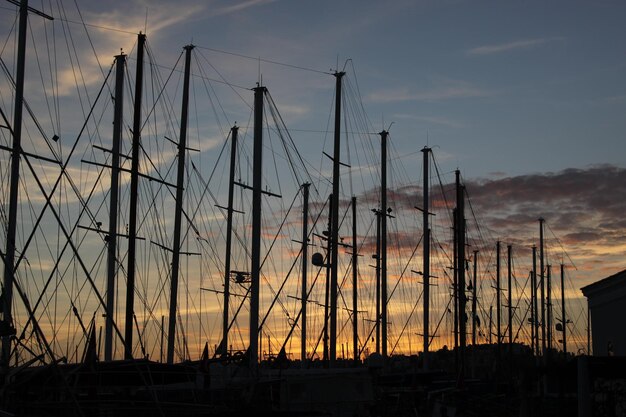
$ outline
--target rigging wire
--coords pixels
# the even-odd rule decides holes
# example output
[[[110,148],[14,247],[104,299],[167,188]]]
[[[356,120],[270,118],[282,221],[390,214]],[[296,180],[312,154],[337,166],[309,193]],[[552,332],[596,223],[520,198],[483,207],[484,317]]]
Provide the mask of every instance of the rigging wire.
[[[196,46],[199,48],[210,51],[228,55],[235,56],[259,62],[262,62],[280,66],[311,72],[327,75],[333,75],[333,73],[326,71],[322,71],[302,66],[285,63],[273,60],[266,59],[258,57],[254,57],[242,54],[208,47],[204,46]]]

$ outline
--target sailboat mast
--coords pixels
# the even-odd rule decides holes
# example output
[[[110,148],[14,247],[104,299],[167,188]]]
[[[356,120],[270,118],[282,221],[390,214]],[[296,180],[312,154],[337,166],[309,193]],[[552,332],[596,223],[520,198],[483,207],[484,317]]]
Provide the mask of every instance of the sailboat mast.
[[[252,228],[250,284],[250,305],[249,350],[250,369],[255,373],[258,367],[259,319],[260,281],[261,251],[261,245],[262,173],[263,128],[264,98],[267,88],[258,85],[254,89],[254,136],[253,153]]]
[[[537,275],[537,247],[533,244],[532,251],[532,267],[533,287],[534,291],[533,296],[533,318],[534,336],[535,340],[534,345],[534,353],[538,358],[540,349],[539,340],[539,320],[538,307],[537,292],[538,288]]]
[[[546,318],[545,287],[545,283],[543,277],[543,223],[544,221],[542,217],[539,220],[539,284],[541,287],[541,353],[544,357],[546,354]]]
[[[357,200],[354,195],[352,198],[352,271],[352,283],[353,291],[352,295],[353,299],[353,347],[354,361],[358,362],[360,358],[358,346],[358,263],[357,240],[357,227],[356,206]]]
[[[233,211],[234,188],[237,151],[238,129],[237,125],[231,128],[231,148],[230,171],[230,176],[228,196],[226,235],[225,263],[224,266],[224,296],[222,337],[221,354],[225,358],[228,354],[228,339],[229,317],[230,278],[231,266],[232,231]]]
[[[302,220],[303,224],[302,229],[302,277],[301,296],[302,300],[301,307],[301,357],[302,367],[305,368],[307,360],[306,348],[307,330],[307,301],[308,286],[307,279],[308,257],[308,236],[309,196],[309,191],[310,183],[305,183],[302,185],[303,191],[303,216]]]
[[[13,138],[11,160],[11,170],[8,225],[7,230],[6,250],[4,256],[4,278],[3,301],[3,321],[12,326],[12,298],[15,267],[16,234],[18,202],[21,147],[21,140],[25,63],[28,8],[28,0],[22,0],[20,4],[20,12],[18,42],[16,82],[15,86],[15,104],[13,126]],[[8,366],[10,358],[11,342],[11,335],[2,337],[2,366]]]
[[[534,356],[535,348],[535,326],[534,324],[535,318],[534,314],[535,282],[534,272],[531,268],[530,273],[530,316],[529,320],[531,328],[531,350]]]
[[[465,376],[465,362],[466,336],[467,329],[466,320],[466,281],[465,272],[466,268],[465,259],[465,226],[464,206],[465,186],[461,185],[460,180],[460,172],[457,182],[457,212],[458,220],[457,224],[458,228],[457,240],[458,248],[458,259],[457,263],[458,271],[458,288],[457,286],[459,305],[458,317],[459,325],[459,342],[460,352],[459,383],[462,384]]]
[[[117,263],[117,249],[118,208],[120,160],[120,145],[123,125],[122,121],[123,117],[124,87],[124,73],[126,57],[123,53],[115,57],[116,61],[116,80],[114,102],[114,111],[111,170],[110,198],[109,217],[109,229],[107,237],[107,279],[105,337],[105,360],[110,361],[112,358],[112,344],[114,312],[115,301],[114,303]]]
[[[454,206],[453,211],[453,302],[454,306],[453,311],[453,326],[454,344],[455,366],[455,372],[459,371],[458,370],[458,307],[458,246],[457,242],[458,238],[458,216],[457,214],[458,208]]]
[[[136,264],[137,207],[138,201],[139,162],[141,130],[142,120],[141,113],[143,82],[143,66],[146,35],[139,32],[138,37],[137,57],[134,98],[134,107],[132,139],[131,181],[130,188],[129,227],[128,267],[127,268],[127,290],[126,335],[130,335],[130,343],[126,345],[125,354],[126,358],[132,358],[132,320],[134,301],[134,288]],[[111,329],[108,337],[111,339],[112,333]],[[108,312],[112,313],[114,311],[110,308]],[[106,343],[105,345],[105,359],[106,357]],[[130,326],[127,324],[131,322]]]
[[[562,340],[564,357],[567,358],[567,323],[565,305],[565,299],[564,276],[564,265],[562,262],[560,266],[561,290],[561,304],[562,328],[563,326],[562,335]]]
[[[460,335],[459,331],[460,321],[460,297],[461,291],[459,278],[462,267],[460,260],[460,243],[461,215],[459,214],[460,210],[460,200],[459,196],[460,188],[460,172],[457,168],[455,172],[455,182],[456,206],[453,211],[454,223],[453,228],[454,264],[454,302],[455,306],[454,311],[454,335],[455,339],[454,343],[455,361],[455,370],[457,374],[459,373],[460,355],[459,343]]]
[[[383,357],[387,357],[387,326],[388,320],[387,295],[388,291],[387,284],[387,219],[388,215],[387,198],[387,148],[388,132],[383,130],[380,134],[381,138],[381,214],[381,279],[381,301],[382,305],[381,318],[382,329],[381,333],[382,339],[382,353]]]
[[[376,218],[376,260],[375,264],[376,274],[376,319],[375,323],[376,331],[376,354],[381,352],[380,346],[381,336],[381,271],[380,263],[381,257],[381,247],[380,245],[381,241],[380,237],[381,233],[381,214],[380,210],[374,210]]]
[[[323,359],[326,366],[329,359],[329,309],[330,305],[329,300],[330,293],[331,257],[331,243],[332,217],[334,200],[332,193],[328,199],[329,208],[328,211],[328,221],[327,228],[328,232],[327,241],[327,253],[326,270],[325,289],[324,312],[323,341]]]
[[[512,372],[512,366],[513,362],[512,358],[513,340],[512,332],[513,328],[513,318],[512,311],[513,307],[512,292],[512,245],[507,245],[507,276],[508,280],[507,284],[508,290],[508,345],[509,378],[511,378]]]
[[[500,360],[501,348],[501,255],[501,242],[497,240],[496,247],[496,312],[496,324],[497,344],[498,364]]]
[[[552,302],[551,275],[551,265],[549,264],[547,265],[546,288],[547,293],[546,298],[546,334],[547,342],[546,340],[547,347],[547,351],[548,359],[551,355],[552,345]]]
[[[430,208],[429,195],[429,187],[430,183],[429,174],[429,166],[430,162],[429,155],[431,149],[427,147],[422,148],[423,156],[423,205],[422,209],[423,217],[423,324],[424,328],[423,333],[423,366],[424,370],[428,370],[428,363],[430,335],[429,330],[430,296],[430,237],[429,212]]]
[[[191,55],[194,45],[187,45],[185,48],[185,66],[183,90],[181,116],[181,124],[179,141],[178,146],[178,162],[177,179],[176,202],[174,225],[172,267],[170,297],[168,335],[167,362],[169,364],[173,363],[174,357],[177,315],[178,281],[179,276],[181,237],[181,228],[183,205],[183,198],[186,148],[189,96],[189,92],[191,61]]]
[[[336,358],[337,328],[337,307],[338,285],[338,251],[339,215],[338,211],[340,198],[340,146],[342,87],[342,79],[346,72],[335,72],[334,76],[336,77],[334,141],[333,168],[333,195],[335,200],[332,209],[332,227],[329,239],[329,243],[331,250],[330,305],[330,334],[329,357],[329,366],[334,366]]]

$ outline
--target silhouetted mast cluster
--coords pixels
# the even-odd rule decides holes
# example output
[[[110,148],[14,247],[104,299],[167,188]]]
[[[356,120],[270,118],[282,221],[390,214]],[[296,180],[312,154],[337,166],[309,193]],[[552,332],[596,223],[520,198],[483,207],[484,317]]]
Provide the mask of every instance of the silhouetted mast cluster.
[[[456,207],[453,212],[453,293],[455,362],[459,385],[463,385],[467,364],[467,293],[471,292],[471,344],[477,345],[478,250],[473,250],[473,275],[468,279],[469,261],[466,256],[467,236],[465,210],[466,192],[459,170],[455,170]],[[335,366],[337,358],[339,246],[351,246],[340,243],[339,226],[341,147],[342,82],[345,72],[336,71],[335,76],[335,106],[332,192],[329,196],[327,254],[325,261],[314,260],[313,265],[327,267],[326,293],[323,335],[324,357],[330,367]],[[253,175],[252,194],[252,222],[250,272],[249,367],[254,372],[258,369],[260,336],[259,309],[261,262],[262,194],[272,194],[263,190],[263,136],[265,87],[258,85],[254,88]],[[116,301],[114,297],[119,266],[117,256],[119,204],[120,146],[123,131],[124,75],[126,55],[116,55],[115,103],[112,141],[110,209],[107,242],[107,272],[106,317],[104,339],[104,359],[113,360],[114,330],[118,332],[114,318]],[[3,310],[5,322],[12,324],[11,310],[15,268],[15,249],[24,80],[26,26],[28,9],[27,0],[22,0],[20,9],[19,44],[17,54],[17,68],[9,208],[4,277]],[[123,342],[125,359],[133,359],[133,336],[137,225],[137,207],[142,118],[141,113],[145,35],[139,34],[138,38],[130,185],[125,330]],[[166,362],[174,363],[178,309],[178,282],[180,265],[184,182],[192,50],[194,46],[189,44],[185,48],[185,61],[180,130],[178,141],[178,161],[171,270]],[[375,350],[384,357],[388,356],[389,301],[387,260],[388,218],[393,218],[387,199],[387,149],[389,132],[384,130],[380,132],[381,146],[381,162],[380,207],[373,210],[376,216],[376,289]],[[546,364],[550,359],[553,334],[551,264],[546,264],[544,242],[544,218],[539,218],[539,271],[537,271],[537,247],[532,247],[532,270],[530,274],[530,310],[531,350]],[[422,208],[423,238],[423,341],[423,369],[428,371],[430,364],[430,344],[432,337],[430,325],[431,248],[430,199],[430,148],[423,147],[423,195]],[[231,262],[233,223],[233,205],[238,138],[238,127],[231,128],[231,156],[228,194],[222,325],[222,340],[216,353],[225,358],[229,356],[230,298]],[[307,364],[307,307],[309,290],[307,276],[309,238],[309,182],[301,185],[303,200],[302,224],[301,341],[300,345],[302,366]],[[358,329],[358,261],[356,199],[352,196],[352,348],[355,363],[360,360]],[[503,338],[502,330],[501,243],[498,239],[496,246],[496,317],[495,330],[498,366],[500,370]],[[512,360],[514,320],[512,245],[507,245],[507,275],[509,364]],[[564,267],[561,263],[561,321],[555,328],[562,333],[563,352],[567,355],[567,322],[565,306]],[[2,365],[8,365],[11,339],[6,336],[2,340],[3,348]],[[492,335],[492,305],[489,309],[489,343]]]

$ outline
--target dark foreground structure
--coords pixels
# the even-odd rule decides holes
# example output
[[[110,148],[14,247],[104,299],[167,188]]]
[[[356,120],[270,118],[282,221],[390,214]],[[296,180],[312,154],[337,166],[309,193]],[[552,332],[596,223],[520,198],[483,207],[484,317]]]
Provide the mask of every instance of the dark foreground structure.
[[[338,360],[335,368],[328,369],[322,361],[309,362],[304,369],[301,362],[277,359],[262,362],[257,375],[250,375],[245,356],[223,360],[190,362],[170,365],[144,360],[102,362],[90,361],[80,364],[59,364],[15,370],[8,376],[3,392],[3,404],[8,416],[239,416],[250,415],[287,416],[552,416],[557,415],[606,416],[619,415],[619,392],[615,390],[619,375],[626,375],[626,361],[619,360],[620,366],[590,358],[570,356],[566,359],[555,351],[548,366],[540,364],[526,345],[511,345],[513,362],[497,360],[497,345],[468,346],[465,373],[460,373],[457,351],[445,349],[430,354],[430,371],[423,371],[422,356],[393,356],[385,360],[375,353],[364,362],[355,365],[354,361]],[[500,346],[505,353],[509,347],[505,344]]]
[[[588,301],[588,310],[590,315],[591,327],[593,331],[591,340],[594,354],[601,356],[626,356],[626,334],[621,326],[615,324],[622,318],[626,316],[626,269],[615,274],[584,287],[580,289]]]

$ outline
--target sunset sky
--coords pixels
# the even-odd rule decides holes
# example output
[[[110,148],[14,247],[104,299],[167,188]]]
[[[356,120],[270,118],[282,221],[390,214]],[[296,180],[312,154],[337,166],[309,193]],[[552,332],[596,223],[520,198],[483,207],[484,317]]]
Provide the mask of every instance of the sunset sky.
[[[625,90],[624,77],[625,61],[623,20],[626,6],[621,1],[504,1],[322,1],[317,2],[253,0],[239,1],[125,2],[81,2],[85,22],[119,28],[134,33],[146,27],[154,48],[163,62],[178,54],[185,43],[326,71],[351,58],[357,70],[359,84],[371,121],[377,128],[394,121],[393,133],[399,149],[415,148],[429,142],[438,146],[470,177],[552,172],[570,168],[584,168],[592,164],[620,164],[626,146],[623,142]],[[315,113],[317,103],[302,98],[312,96],[306,90],[332,83],[331,79],[261,63],[263,80],[283,106],[298,105],[302,116],[290,122],[291,128],[312,128],[310,115]],[[115,32],[92,30],[97,50],[104,58],[123,47],[128,51],[134,43],[134,36]],[[227,73],[227,80],[245,87],[256,82],[258,70],[256,63],[238,60],[239,71]],[[205,54],[223,68],[236,58],[209,52]]]
[[[326,175],[329,165],[320,152],[332,153],[331,136],[319,135],[329,126],[334,84],[333,70],[347,68],[352,88],[360,95],[372,144],[379,146],[376,133],[391,126],[391,157],[398,166],[393,187],[421,185],[422,147],[432,147],[445,184],[451,184],[455,168],[461,171],[473,208],[489,238],[519,246],[520,264],[529,265],[529,247],[538,240],[538,217],[545,217],[555,266],[563,260],[568,266],[574,290],[626,268],[626,164],[626,4],[622,1],[482,1],[456,0],[328,1],[266,0],[96,1],[79,1],[80,16],[74,5],[67,5],[62,17],[54,5],[53,16],[77,33],[71,46],[59,41],[58,49],[78,47],[76,56],[82,58],[82,86],[94,96],[119,49],[130,55],[129,68],[134,68],[133,53],[137,32],[146,31],[151,51],[169,72],[185,45],[194,43],[199,65],[207,67],[205,77],[233,84],[233,89],[217,84],[228,93],[221,104],[224,115],[222,130],[208,130],[196,143],[212,156],[222,147],[225,130],[236,122],[245,128],[252,101],[251,89],[259,79],[267,86],[302,156]],[[13,63],[12,41],[17,15],[13,6],[6,2],[0,17],[3,61]],[[60,62],[57,92],[63,100],[71,100],[75,75],[67,62]],[[30,15],[31,29],[37,35],[46,34],[41,18]],[[357,194],[367,196],[376,187],[370,183],[355,186]],[[79,121],[66,121],[63,131],[75,135]],[[26,85],[34,103],[42,82]],[[32,0],[29,6],[48,12],[48,3]],[[10,108],[11,96],[3,91],[0,106]],[[30,54],[29,71],[34,71],[35,59]],[[324,200],[327,191],[322,186],[319,201]],[[568,297],[583,298],[572,290]]]
[[[149,40],[163,62],[180,53],[182,45],[190,44],[322,71],[343,67],[345,59],[352,59],[367,113],[376,132],[392,124],[392,139],[398,155],[414,154],[403,161],[408,167],[422,156],[414,153],[426,144],[435,146],[439,161],[449,170],[458,168],[470,183],[467,187],[487,216],[502,239],[533,224],[542,215],[565,242],[585,254],[580,269],[601,268],[597,277],[584,276],[585,283],[621,269],[619,258],[626,243],[624,212],[626,136],[626,25],[626,4],[620,1],[412,1],[294,1],[250,0],[246,1],[119,2],[85,2],[80,6],[86,22],[136,32],[147,26]],[[329,101],[320,101],[316,90],[333,88],[333,77],[260,62],[260,73],[298,140],[297,130],[319,130],[327,124]],[[224,74],[235,85],[254,86],[259,69],[256,62],[206,50],[201,52],[223,69],[239,68]],[[103,56],[119,47],[132,48],[135,36],[92,29],[98,50]],[[307,146],[303,152],[320,152]]]

